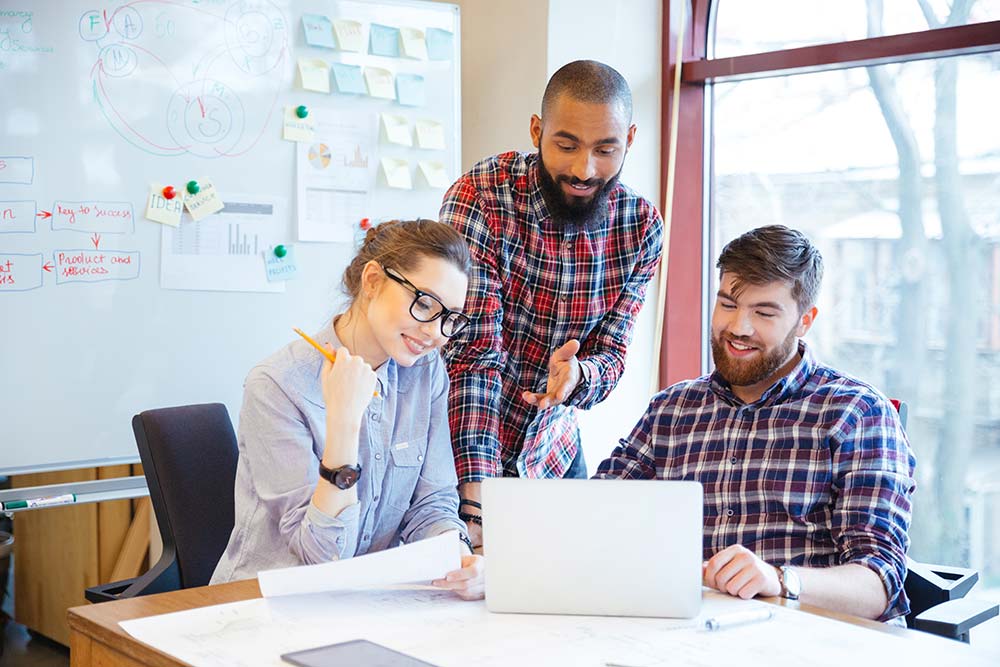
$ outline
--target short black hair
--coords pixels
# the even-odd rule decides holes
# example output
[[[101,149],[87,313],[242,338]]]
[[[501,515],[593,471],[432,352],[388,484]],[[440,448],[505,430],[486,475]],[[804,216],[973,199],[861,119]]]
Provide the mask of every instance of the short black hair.
[[[716,264],[721,276],[728,272],[735,275],[734,288],[738,295],[746,284],[759,286],[776,281],[783,281],[790,285],[792,296],[796,301],[801,315],[816,303],[823,274],[823,260],[819,251],[802,232],[780,225],[771,225],[752,230],[729,242],[724,248]]]
[[[579,60],[568,63],[556,71],[549,80],[542,98],[542,118],[544,119],[548,109],[561,95],[566,94],[579,101],[588,103],[605,104],[618,103],[626,116],[627,124],[631,124],[633,108],[631,91],[623,76],[613,68],[605,64],[591,60]]]

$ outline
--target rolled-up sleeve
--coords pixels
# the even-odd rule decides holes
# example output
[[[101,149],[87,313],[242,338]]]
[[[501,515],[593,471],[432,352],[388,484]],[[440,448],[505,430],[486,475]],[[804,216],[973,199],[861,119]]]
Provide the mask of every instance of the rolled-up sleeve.
[[[359,504],[348,506],[335,517],[329,516],[313,505],[311,499],[318,480],[318,459],[313,450],[313,438],[299,409],[269,376],[255,373],[246,383],[240,419],[240,444],[242,461],[249,466],[253,488],[244,493],[237,489],[237,497],[256,497],[257,505],[255,512],[264,512],[278,527],[286,549],[302,564],[314,564],[351,556],[356,550],[359,518]],[[281,545],[269,545],[273,550]]]
[[[458,530],[463,536],[467,533],[465,525],[458,517],[458,507],[457,480],[452,452],[447,409],[449,389],[449,381],[443,362],[438,359],[433,380],[433,387],[426,453],[410,505],[403,518],[401,536],[403,541],[409,543],[452,530]]]
[[[833,452],[835,499],[832,524],[832,536],[837,546],[839,564],[860,564],[872,569],[882,580],[888,599],[887,607],[879,620],[885,621],[909,613],[909,603],[903,587],[906,574],[906,555],[909,544],[908,532],[911,516],[915,460],[894,408],[884,398],[869,399],[860,402],[834,435],[838,444]]]
[[[655,274],[661,258],[663,241],[663,222],[656,210],[650,207],[642,242],[642,251],[632,272],[614,305],[597,326],[582,342],[578,357],[589,380],[586,390],[574,397],[570,404],[581,409],[588,409],[605,400],[618,383],[624,370],[627,351],[632,340],[635,323],[644,303],[648,284]]]

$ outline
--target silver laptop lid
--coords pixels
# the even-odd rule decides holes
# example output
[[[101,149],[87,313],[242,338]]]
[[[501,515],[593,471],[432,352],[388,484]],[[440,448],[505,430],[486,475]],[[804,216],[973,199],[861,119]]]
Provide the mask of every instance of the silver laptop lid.
[[[486,601],[489,611],[506,612],[691,618],[698,614],[701,602],[702,524],[702,487],[698,482],[495,478],[483,481],[484,554],[487,558]]]

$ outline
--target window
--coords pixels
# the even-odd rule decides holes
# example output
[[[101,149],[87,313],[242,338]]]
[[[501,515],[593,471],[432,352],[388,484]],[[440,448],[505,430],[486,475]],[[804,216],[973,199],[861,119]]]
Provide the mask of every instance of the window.
[[[991,409],[987,388],[1000,376],[1000,351],[990,337],[997,276],[993,257],[1000,245],[1000,126],[990,119],[1000,105],[1000,54],[986,54],[719,84],[712,87],[714,170],[711,182],[712,258],[727,241],[758,225],[779,223],[805,231],[823,252],[826,268],[818,320],[807,338],[823,361],[867,381],[910,406],[907,430],[919,464],[911,552],[918,560],[976,565],[987,583],[1000,587],[1000,563],[989,563],[990,554],[1000,552],[1000,533],[974,553],[971,521],[986,521],[975,510],[985,479],[1000,479],[1000,412]],[[897,148],[893,135],[909,140],[908,153]]]
[[[717,58],[737,56],[814,45],[859,40],[874,36],[882,36],[923,31],[931,27],[941,27],[952,5],[969,4],[968,12],[957,12],[952,16],[953,26],[1000,20],[1000,0],[979,0],[955,3],[951,0],[883,0],[883,19],[873,31],[866,25],[869,8],[877,9],[874,3],[864,0],[757,0],[718,0],[713,7],[717,15],[713,55]],[[922,4],[933,14],[932,25],[928,27],[928,17]]]

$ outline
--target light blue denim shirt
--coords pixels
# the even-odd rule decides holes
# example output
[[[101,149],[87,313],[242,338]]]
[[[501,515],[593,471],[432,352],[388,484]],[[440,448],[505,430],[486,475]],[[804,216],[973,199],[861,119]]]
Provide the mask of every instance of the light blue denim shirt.
[[[390,359],[377,370],[379,396],[373,399],[364,413],[359,439],[359,461],[363,470],[357,485],[359,502],[331,517],[310,502],[319,478],[318,467],[325,445],[325,409],[321,386],[322,356],[304,340],[291,343],[252,369],[245,382],[238,434],[239,458],[235,487],[235,525],[228,544],[212,577],[211,584],[254,577],[260,570],[324,562],[377,551],[457,529],[466,535],[465,525],[458,518],[458,494],[447,416],[448,376],[438,352],[424,356],[408,369]],[[339,348],[340,344],[331,325],[313,337]]]

